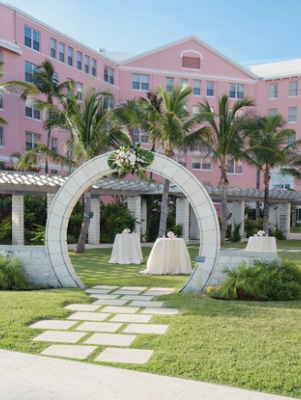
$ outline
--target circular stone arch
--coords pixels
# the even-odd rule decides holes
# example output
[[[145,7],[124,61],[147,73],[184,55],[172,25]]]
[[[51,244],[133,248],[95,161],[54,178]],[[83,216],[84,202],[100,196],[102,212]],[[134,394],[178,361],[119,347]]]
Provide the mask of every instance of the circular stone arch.
[[[84,287],[83,283],[77,275],[71,263],[68,252],[67,239],[67,229],[71,213],[80,196],[92,185],[102,177],[113,173],[107,163],[110,152],[94,158],[76,169],[59,190],[54,198],[49,211],[46,228],[46,250],[49,266],[57,279],[59,286],[68,287]],[[177,185],[191,204],[197,219],[201,237],[199,255],[206,257],[203,264],[197,263],[190,277],[181,290],[200,292],[206,285],[216,266],[219,254],[220,243],[219,223],[213,202],[203,186],[194,175],[178,163],[163,155],[155,153],[154,160],[147,170],[160,175]]]

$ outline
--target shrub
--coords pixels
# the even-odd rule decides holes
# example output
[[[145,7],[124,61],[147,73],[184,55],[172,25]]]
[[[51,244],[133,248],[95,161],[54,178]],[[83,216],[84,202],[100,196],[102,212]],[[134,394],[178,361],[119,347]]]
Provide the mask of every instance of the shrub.
[[[240,233],[240,231],[241,223],[237,224],[234,223],[234,228],[231,235],[230,240],[232,242],[239,242],[241,240],[242,236]]]
[[[301,299],[301,268],[294,262],[287,260],[281,263],[280,260],[269,261],[265,260],[254,260],[254,266],[244,262],[236,269],[225,268],[223,272],[227,275],[226,279],[221,287],[217,297],[214,292],[210,292],[211,297],[214,297],[233,300],[237,299],[242,300],[272,301],[296,300]]]
[[[21,265],[18,259],[14,258],[9,260],[8,257],[0,257],[0,289],[3,290],[15,289],[19,287],[24,287],[28,285],[28,282],[26,274]]]

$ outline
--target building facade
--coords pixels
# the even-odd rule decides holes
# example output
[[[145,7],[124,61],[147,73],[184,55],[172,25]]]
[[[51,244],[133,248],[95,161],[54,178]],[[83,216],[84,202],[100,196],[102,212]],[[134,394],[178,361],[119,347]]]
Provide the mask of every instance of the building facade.
[[[0,59],[4,64],[4,74],[3,81],[17,80],[30,82],[34,68],[47,58],[52,62],[60,82],[70,79],[74,81],[79,100],[82,100],[85,89],[110,90],[119,102],[145,96],[148,91],[154,91],[160,84],[167,93],[176,85],[190,85],[193,90],[186,109],[193,115],[198,112],[199,104],[206,99],[215,112],[218,107],[218,98],[227,93],[231,104],[245,96],[255,101],[257,114],[265,115],[279,113],[285,117],[288,126],[296,131],[296,139],[301,139],[300,121],[301,117],[298,88],[300,84],[301,60],[244,67],[235,62],[194,36],[185,38],[139,55],[112,52],[101,49],[94,50],[55,30],[49,26],[16,8],[0,2]],[[38,141],[47,142],[47,132],[42,128],[45,117],[39,110],[35,109],[33,99],[24,102],[16,93],[0,97],[0,117],[4,118],[8,124],[0,127],[0,162],[10,162],[12,152],[22,152],[34,148]],[[220,172],[218,165],[214,165],[211,159],[202,157],[200,153],[191,151],[186,154],[179,152],[176,156],[176,161],[185,166],[205,185],[218,186]],[[229,160],[228,165],[229,186],[255,188],[257,170],[242,163]],[[271,188],[281,189],[291,188],[300,190],[300,186],[291,178],[284,177],[275,169],[271,182]],[[51,147],[58,152],[62,149],[66,133],[59,130],[52,130]],[[149,148],[146,134],[138,129],[134,131],[134,140]],[[50,173],[57,173],[57,167],[51,164]]]

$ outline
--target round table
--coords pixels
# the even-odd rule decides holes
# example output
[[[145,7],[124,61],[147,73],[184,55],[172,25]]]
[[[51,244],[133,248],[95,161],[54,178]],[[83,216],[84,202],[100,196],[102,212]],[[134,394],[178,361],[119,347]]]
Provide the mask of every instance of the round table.
[[[247,246],[245,250],[245,251],[258,252],[270,252],[277,253],[277,250],[276,241],[275,237],[271,237],[261,236],[263,237],[257,236],[252,236],[254,237],[249,237]]]
[[[120,234],[116,234],[114,241],[113,247],[109,263],[128,264],[140,264],[143,260],[139,235],[134,233],[124,233]]]

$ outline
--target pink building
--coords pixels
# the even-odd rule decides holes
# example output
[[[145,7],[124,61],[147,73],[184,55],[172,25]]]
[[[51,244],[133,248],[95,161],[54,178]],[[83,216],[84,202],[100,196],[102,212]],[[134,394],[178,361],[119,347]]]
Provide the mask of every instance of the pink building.
[[[160,84],[167,92],[176,84],[190,84],[194,90],[188,104],[188,111],[193,114],[198,112],[198,104],[207,98],[213,110],[217,110],[218,98],[227,93],[231,103],[245,96],[255,100],[257,112],[263,115],[279,112],[284,115],[290,128],[296,129],[296,139],[301,139],[301,131],[299,127],[301,119],[301,111],[298,107],[298,88],[301,72],[301,60],[246,67],[240,65],[195,37],[191,36],[138,55],[112,52],[101,49],[94,50],[53,29],[49,26],[16,8],[0,2],[0,58],[4,63],[5,81],[10,80],[30,81],[33,69],[47,58],[53,62],[60,83],[70,78],[77,83],[77,92],[81,93],[86,86],[98,89],[110,89],[121,101],[141,96],[145,97],[147,91],[154,91]],[[11,152],[21,152],[34,147],[36,141],[46,142],[47,133],[43,128],[43,114],[34,108],[33,102],[24,103],[17,95],[7,95],[0,99],[0,116],[8,122],[9,126],[0,126],[0,161],[9,162]],[[193,172],[203,184],[217,186],[219,181],[219,168],[213,164],[211,159],[203,159],[198,152],[189,152],[185,154],[176,154],[176,160]],[[231,162],[228,167],[230,186],[255,188],[256,170],[241,163]],[[270,188],[301,188],[290,178],[284,177],[274,170]],[[59,131],[52,131],[52,148],[59,150],[64,135]],[[147,147],[147,135],[136,129],[135,139]],[[51,164],[51,173],[57,173],[57,167]]]

